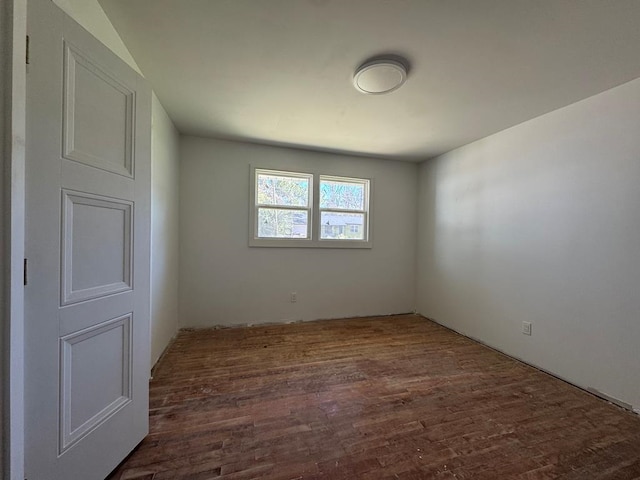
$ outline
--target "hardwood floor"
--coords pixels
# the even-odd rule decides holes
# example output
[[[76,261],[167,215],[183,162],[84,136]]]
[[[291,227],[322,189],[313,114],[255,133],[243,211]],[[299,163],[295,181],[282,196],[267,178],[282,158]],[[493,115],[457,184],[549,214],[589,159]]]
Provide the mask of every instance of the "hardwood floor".
[[[489,349],[416,315],[325,321],[296,324],[181,332],[157,369],[150,387],[150,434],[110,478],[114,480],[217,479],[551,479],[640,479],[640,417]]]

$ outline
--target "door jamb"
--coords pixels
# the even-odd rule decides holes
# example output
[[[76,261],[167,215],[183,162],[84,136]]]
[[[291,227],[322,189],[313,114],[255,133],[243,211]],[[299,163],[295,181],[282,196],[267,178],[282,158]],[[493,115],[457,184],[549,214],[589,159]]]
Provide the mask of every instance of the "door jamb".
[[[2,459],[0,463],[1,477],[6,480],[24,480],[24,294],[23,275],[25,215],[26,73],[26,0],[10,0],[2,3],[3,10],[0,14],[1,31],[3,36],[0,40],[2,69],[2,97],[3,113],[0,144],[2,193],[1,209],[2,223],[2,304],[2,383]]]

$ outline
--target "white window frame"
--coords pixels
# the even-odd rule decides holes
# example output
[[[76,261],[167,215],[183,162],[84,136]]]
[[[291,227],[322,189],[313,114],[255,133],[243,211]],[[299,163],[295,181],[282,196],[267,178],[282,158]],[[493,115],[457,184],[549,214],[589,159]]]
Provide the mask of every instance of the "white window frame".
[[[320,185],[322,181],[335,182],[340,182],[363,185],[364,189],[364,208],[361,210],[330,208],[321,208],[318,193],[318,200],[313,206],[318,208],[317,217],[317,221],[321,224],[322,212],[328,212],[342,214],[358,214],[364,216],[363,231],[364,240],[354,239],[322,239],[322,232],[319,227],[318,237],[318,241],[323,243],[327,242],[339,244],[340,246],[345,242],[349,244],[353,243],[357,244],[368,243],[370,233],[368,227],[369,223],[370,197],[369,193],[370,187],[370,179],[346,177],[331,175],[318,175],[318,186],[317,191],[320,192]]]
[[[371,221],[372,204],[371,193],[373,180],[369,178],[346,177],[333,175],[326,175],[319,172],[308,172],[258,167],[252,165],[250,169],[249,228],[249,247],[312,248],[369,249],[373,247]],[[297,210],[305,210],[305,207],[262,205],[257,204],[257,198],[256,191],[258,174],[266,174],[310,178],[310,197],[308,231],[308,238],[258,238],[258,207]],[[365,185],[365,209],[356,211],[335,209],[322,209],[322,211],[335,211],[341,213],[365,213],[365,220],[363,227],[365,240],[351,239],[321,239],[320,210],[319,206],[320,196],[320,180],[341,181],[352,183],[361,183]]]
[[[313,223],[314,176],[315,175],[309,173],[295,172],[257,168],[252,168],[252,182],[250,200],[251,211],[250,216],[252,223],[252,227],[250,230],[250,246],[291,246],[291,242],[302,245],[312,241]],[[309,184],[309,190],[307,202],[307,206],[298,206],[263,204],[259,204],[257,200],[257,178],[260,174],[286,177],[293,178],[303,178],[308,180]],[[258,213],[260,208],[297,211],[306,210],[308,215],[307,232],[306,238],[279,238],[281,237],[262,238],[258,237]]]

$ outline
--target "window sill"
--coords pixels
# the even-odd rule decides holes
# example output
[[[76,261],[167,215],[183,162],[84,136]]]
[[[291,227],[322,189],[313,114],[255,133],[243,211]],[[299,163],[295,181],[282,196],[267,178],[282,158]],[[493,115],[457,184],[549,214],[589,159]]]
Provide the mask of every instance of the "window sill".
[[[315,240],[293,239],[249,239],[249,247],[285,248],[317,248],[340,249],[371,249],[373,245],[372,241],[349,240]]]

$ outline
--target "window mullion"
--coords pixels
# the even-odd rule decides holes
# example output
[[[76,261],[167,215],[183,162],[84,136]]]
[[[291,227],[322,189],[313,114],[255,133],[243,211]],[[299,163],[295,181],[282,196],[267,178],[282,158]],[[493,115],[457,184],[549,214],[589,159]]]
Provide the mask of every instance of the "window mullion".
[[[312,219],[310,222],[311,234],[310,238],[314,241],[319,240],[320,236],[320,210],[319,206],[320,200],[320,176],[314,174],[312,184],[313,185],[312,192],[312,206],[311,204],[312,211],[311,213]]]

